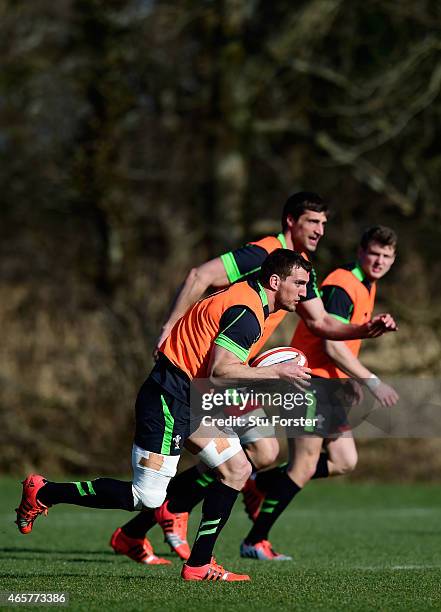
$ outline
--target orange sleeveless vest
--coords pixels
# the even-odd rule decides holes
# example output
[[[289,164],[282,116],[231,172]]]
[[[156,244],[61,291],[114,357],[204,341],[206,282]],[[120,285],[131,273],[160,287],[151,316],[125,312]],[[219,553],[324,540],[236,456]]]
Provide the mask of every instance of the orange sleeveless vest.
[[[371,317],[374,306],[377,285],[373,284],[370,293],[356,275],[358,267],[352,271],[339,268],[329,274],[324,281],[321,287],[329,285],[343,288],[351,299],[354,306],[350,320],[351,324],[362,324],[367,322]],[[338,368],[325,352],[323,346],[323,339],[313,334],[307,327],[304,322],[300,321],[291,340],[291,346],[302,350],[308,358],[308,364],[313,374],[325,378],[348,378],[347,374]],[[361,339],[344,341],[352,353],[357,358],[361,345]]]
[[[208,368],[211,351],[214,341],[221,331],[219,327],[220,320],[224,312],[232,306],[248,306],[257,317],[262,334],[265,322],[263,306],[267,303],[267,295],[262,287],[259,295],[245,280],[232,285],[228,288],[201,300],[192,306],[181,319],[176,322],[170,334],[161,346],[160,351],[176,366],[188,375],[190,379],[198,377],[208,377]],[[244,362],[248,362],[248,357]]]

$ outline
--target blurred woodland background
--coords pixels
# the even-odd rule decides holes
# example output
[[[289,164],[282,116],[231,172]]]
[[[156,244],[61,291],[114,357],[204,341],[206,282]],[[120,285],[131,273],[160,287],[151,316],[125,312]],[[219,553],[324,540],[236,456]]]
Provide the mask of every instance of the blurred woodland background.
[[[399,321],[400,333],[365,343],[365,362],[382,376],[439,376],[441,349],[441,5],[439,0],[274,0],[184,0],[180,1],[130,0],[0,0],[0,255],[0,385],[0,471],[22,474],[31,467],[53,473],[130,473],[130,452],[135,394],[151,366],[151,349],[171,299],[190,267],[266,233],[279,231],[281,208],[290,192],[314,190],[330,200],[334,213],[314,261],[320,280],[336,264],[351,261],[362,229],[375,222],[392,226],[400,233],[399,256],[391,274],[380,284],[378,310],[388,309]],[[441,440],[364,441],[357,477],[440,479]],[[296,318],[294,314],[273,345],[289,340]]]

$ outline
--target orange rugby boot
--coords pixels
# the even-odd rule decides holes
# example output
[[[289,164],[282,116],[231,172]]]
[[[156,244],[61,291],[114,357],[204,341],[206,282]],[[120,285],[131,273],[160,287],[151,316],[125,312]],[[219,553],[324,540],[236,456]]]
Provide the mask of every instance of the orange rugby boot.
[[[41,475],[31,474],[22,482],[23,486],[22,498],[19,507],[16,509],[17,517],[15,522],[18,526],[19,531],[24,534],[29,534],[32,530],[34,521],[41,514],[47,515],[48,511],[48,506],[46,506],[37,500],[37,492],[48,482]]]
[[[186,560],[190,557],[190,548],[187,541],[188,512],[182,513],[173,513],[168,510],[168,506],[169,500],[166,500],[160,507],[155,510],[155,517],[158,523],[161,527],[164,533],[165,542],[168,543],[172,551],[176,553],[181,559]]]
[[[171,564],[171,561],[167,559],[159,557],[154,554],[153,548],[150,542],[147,538],[133,538],[126,536],[120,527],[113,534],[110,541],[110,545],[117,554],[125,555],[136,562],[143,564],[154,565],[167,565]]]
[[[247,575],[236,574],[232,572],[227,571],[212,558],[211,563],[198,567],[194,567],[184,564],[181,572],[181,576],[184,580],[191,581],[199,581],[203,580],[212,581],[249,581],[250,577]]]

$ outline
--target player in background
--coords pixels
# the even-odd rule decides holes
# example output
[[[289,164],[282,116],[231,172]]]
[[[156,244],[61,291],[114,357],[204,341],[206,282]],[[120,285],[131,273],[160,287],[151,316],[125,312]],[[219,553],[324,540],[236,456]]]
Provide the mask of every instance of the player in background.
[[[175,323],[210,287],[219,288],[242,280],[254,278],[268,254],[280,247],[296,250],[306,257],[315,251],[325,231],[328,213],[328,206],[319,195],[311,192],[299,192],[290,196],[284,206],[282,214],[282,231],[276,236],[268,236],[211,260],[190,271],[178,292],[156,344],[156,352],[168,336]],[[127,555],[135,561],[145,563],[146,558],[142,551],[151,550],[151,545],[145,534],[159,521],[169,546],[183,559],[187,559],[190,551],[186,537],[188,512],[199,503],[214,480],[213,474],[206,472],[210,457],[201,456],[205,464],[200,464],[180,473],[170,484],[167,501],[155,513],[143,512],[115,531],[111,539],[111,545],[117,553]],[[315,273],[312,268],[306,292],[296,310],[311,331],[320,336],[338,340],[365,337],[375,337],[394,328],[393,320],[388,316],[380,315],[373,320],[359,325],[346,324],[329,315],[324,308],[317,286]],[[277,458],[279,447],[276,438],[261,438],[261,432],[250,430],[240,439],[255,471],[270,466]],[[286,313],[281,311],[270,315],[263,337],[254,345],[251,358],[258,353]]]
[[[131,511],[157,508],[164,502],[169,481],[175,475],[182,448],[181,443],[192,433],[193,425],[190,418],[190,391],[194,380],[200,378],[253,380],[260,377],[292,381],[311,378],[306,370],[291,362],[266,367],[257,372],[246,364],[251,349],[264,332],[265,322],[271,313],[283,309],[294,311],[301,296],[305,295],[311,264],[297,253],[286,249],[278,249],[264,261],[258,279],[238,283],[193,305],[174,327],[160,349],[159,358],[150,375],[141,387],[136,403],[136,425],[132,456],[133,482],[127,482],[103,477],[92,481],[68,483],[49,482],[40,475],[31,475],[24,481],[22,499],[17,512],[17,524],[21,533],[30,533],[36,518],[54,504],[65,503],[95,508],[117,508]],[[239,581],[249,580],[248,576],[228,572],[214,561],[213,550],[216,541],[227,520],[239,492],[251,472],[251,467],[237,438],[225,438],[217,471],[219,478],[207,492],[202,509],[202,518],[194,546],[181,574],[185,580],[206,580]]]
[[[241,556],[264,560],[271,559],[271,546],[268,541],[269,531],[287,506],[312,478],[319,478],[349,473],[355,468],[357,461],[356,445],[346,418],[346,412],[334,395],[340,385],[333,383],[328,379],[346,380],[350,377],[360,384],[365,385],[382,406],[393,406],[399,398],[395,390],[381,380],[361,363],[358,356],[362,340],[338,341],[318,338],[300,320],[290,344],[307,354],[314,381],[330,381],[316,384],[316,415],[308,411],[308,417],[321,416],[317,430],[310,429],[306,436],[288,439],[289,459],[287,467],[273,469],[251,478],[257,488],[255,499],[247,507],[250,518],[255,518],[254,524],[241,546]],[[374,226],[365,231],[360,242],[357,261],[333,271],[324,280],[321,287],[323,303],[329,315],[345,324],[361,324],[370,319],[374,307],[377,282],[386,275],[395,261],[397,237],[392,229],[382,226]],[[259,490],[267,494],[263,497],[258,495]],[[354,385],[356,393],[362,388]]]

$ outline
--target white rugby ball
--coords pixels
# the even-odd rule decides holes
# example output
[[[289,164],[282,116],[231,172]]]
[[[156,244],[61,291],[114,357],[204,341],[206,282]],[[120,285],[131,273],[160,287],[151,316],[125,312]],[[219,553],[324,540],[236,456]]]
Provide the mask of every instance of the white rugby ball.
[[[252,367],[260,367],[273,365],[294,359],[300,357],[298,364],[303,367],[307,367],[308,364],[306,355],[301,351],[293,347],[275,347],[275,348],[265,351],[256,357],[249,365]]]

